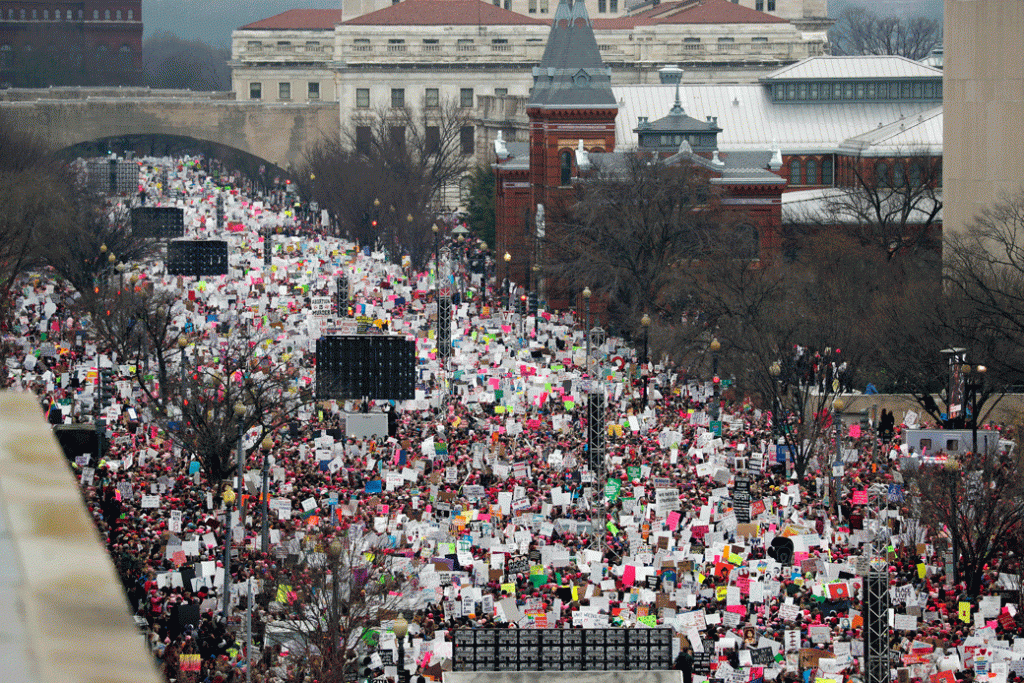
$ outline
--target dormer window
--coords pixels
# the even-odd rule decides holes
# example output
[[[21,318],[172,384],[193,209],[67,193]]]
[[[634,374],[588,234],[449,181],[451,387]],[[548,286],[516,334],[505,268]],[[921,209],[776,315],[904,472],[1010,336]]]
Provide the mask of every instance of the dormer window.
[[[591,78],[588,72],[581,68],[573,77],[573,81],[574,85],[579,86],[584,86],[590,83]]]

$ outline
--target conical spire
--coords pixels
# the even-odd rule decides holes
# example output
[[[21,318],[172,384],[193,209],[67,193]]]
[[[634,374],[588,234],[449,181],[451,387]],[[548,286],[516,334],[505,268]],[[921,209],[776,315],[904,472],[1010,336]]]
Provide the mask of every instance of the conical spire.
[[[599,51],[588,14],[583,0],[560,0],[540,65],[533,70],[534,82],[529,105],[554,108],[575,107],[618,107],[611,90],[611,69],[604,64]]]

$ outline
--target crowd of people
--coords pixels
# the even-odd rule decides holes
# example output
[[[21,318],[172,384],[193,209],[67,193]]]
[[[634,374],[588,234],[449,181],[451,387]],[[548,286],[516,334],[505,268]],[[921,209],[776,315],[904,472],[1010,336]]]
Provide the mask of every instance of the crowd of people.
[[[462,294],[452,316],[453,351],[448,369],[440,366],[433,321],[436,272],[415,270],[327,234],[323,216],[295,212],[293,197],[253,198],[206,172],[201,159],[140,159],[140,195],[148,206],[182,206],[188,236],[229,241],[229,275],[186,280],[166,274],[160,260],[137,265],[136,278],[179,296],[172,325],[187,336],[191,355],[209,357],[233,334],[258,335],[303,388],[316,382],[315,340],[340,323],[312,312],[312,298],[332,295],[339,277],[347,278],[353,318],[416,341],[416,398],[395,402],[324,401],[300,406],[260,449],[257,429],[244,434],[248,471],[259,472],[268,457],[269,496],[243,485],[244,511],[229,505],[219,485],[150,410],[135,381],[138,358],[118,358],[74,307],[75,293],[45,272],[27,278],[17,293],[5,378],[8,387],[35,392],[53,424],[91,422],[101,409],[111,430],[103,451],[76,456],[74,470],[123,580],[131,607],[169,681],[310,681],[312,649],[270,636],[277,624],[295,621],[310,587],[331,571],[325,557],[334,538],[371,548],[368,572],[386,555],[389,592],[410,622],[405,673],[436,678],[455,664],[452,633],[459,628],[672,628],[672,661],[690,680],[858,681],[864,673],[863,572],[871,553],[887,558],[890,578],[892,674],[902,680],[932,683],[987,678],[1003,683],[1024,674],[1024,641],[1008,574],[993,566],[978,597],[969,596],[948,570],[948,539],[917,524],[901,484],[898,416],[873,429],[843,427],[844,470],[835,506],[824,503],[829,481],[825,452],[812,458],[802,479],[784,461],[770,413],[753,399],[662,363],[653,368],[646,388],[630,345],[612,336],[586,354],[583,328],[572,315],[542,311],[523,321],[509,315],[498,292],[451,257],[439,283]],[[368,631],[341,634],[377,676],[398,677],[392,613]],[[603,462],[588,453],[586,397],[594,390],[606,394]],[[355,436],[345,416],[362,411],[392,414],[391,433]],[[109,365],[117,390],[100,405],[96,377]],[[269,548],[262,552],[262,504],[269,510]],[[262,251],[269,231],[275,241],[269,266]],[[226,582],[223,563],[225,543],[234,548]],[[215,217],[218,198],[225,209],[221,227]]]

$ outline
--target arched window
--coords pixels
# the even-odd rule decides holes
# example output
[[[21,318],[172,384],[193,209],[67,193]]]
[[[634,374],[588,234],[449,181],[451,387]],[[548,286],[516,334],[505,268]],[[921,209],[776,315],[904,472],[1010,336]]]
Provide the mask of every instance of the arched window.
[[[108,9],[104,11],[104,20],[109,21],[111,17],[111,14],[109,9]]]
[[[888,167],[884,162],[880,161],[876,163],[874,171],[875,181],[876,186],[881,187],[887,187],[890,185],[890,181]]]
[[[821,183],[824,185],[829,186],[833,185],[834,181],[833,174],[834,174],[833,165],[833,161],[831,157],[825,157],[822,161],[822,176]]]
[[[122,11],[120,10],[116,10],[115,17],[116,21],[121,21],[122,19]]]
[[[459,188],[460,202],[465,204],[469,201],[471,193],[472,181],[471,176],[463,176],[459,182]]]
[[[759,257],[760,246],[758,230],[752,225],[748,224],[744,224],[736,228],[734,232],[734,241],[732,252],[735,258],[744,259],[755,259]]]
[[[38,18],[38,13],[36,9],[32,9],[31,16],[32,20],[37,20]]]
[[[129,21],[133,21],[134,19],[133,15],[133,11],[134,10],[130,9],[127,12],[127,20]]]
[[[129,45],[123,45],[119,48],[118,55],[119,62],[122,68],[127,69],[132,66],[132,51]]]
[[[895,187],[901,187],[905,185],[906,180],[904,166],[898,160],[894,163],[893,170],[893,182]]]
[[[560,162],[560,186],[566,186],[571,184],[572,160],[572,154],[569,150],[564,150],[559,154]]]
[[[12,62],[12,48],[10,44],[0,45],[0,68],[5,68],[10,66]]]
[[[910,186],[917,187],[922,184],[923,173],[920,164],[916,163],[913,163],[909,165],[908,174]]]
[[[793,159],[790,163],[790,179],[789,181],[791,185],[802,185],[801,168],[801,164],[799,160]]]
[[[818,185],[817,166],[816,160],[810,158],[806,163],[806,185]]]
[[[49,20],[49,11],[48,9],[44,9],[43,12],[43,19],[45,20]]]
[[[93,12],[93,20],[99,20],[99,11],[94,9]]]
[[[26,18],[26,13],[25,9],[21,9],[19,15],[20,20],[25,20]]]

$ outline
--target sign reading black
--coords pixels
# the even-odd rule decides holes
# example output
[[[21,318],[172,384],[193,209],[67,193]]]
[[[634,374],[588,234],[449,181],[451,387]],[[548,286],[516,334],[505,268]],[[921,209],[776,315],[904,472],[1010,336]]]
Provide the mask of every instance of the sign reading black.
[[[458,629],[453,634],[453,667],[455,671],[578,671],[672,670],[672,629]]]
[[[517,556],[519,557],[514,557],[509,560],[506,567],[506,574],[509,575],[522,574],[525,576],[529,575],[530,571],[530,562],[528,558],[523,556]]]
[[[755,648],[750,650],[751,661],[752,665],[764,667],[774,665],[775,659],[771,647],[767,647],[765,648]]]
[[[749,478],[736,476],[733,494],[733,505],[737,523],[741,523],[745,524],[750,522],[750,482]]]
[[[415,397],[415,341],[392,335],[351,335],[347,336],[325,336],[317,340],[316,353],[316,396],[317,400],[336,399],[407,400]]]
[[[131,210],[132,228],[133,235],[144,238],[173,239],[184,237],[184,209],[176,207],[136,207]]]
[[[228,271],[228,259],[227,242],[223,240],[177,240],[168,242],[166,264],[167,272],[172,275],[177,275],[198,277],[212,275],[226,275]]]

